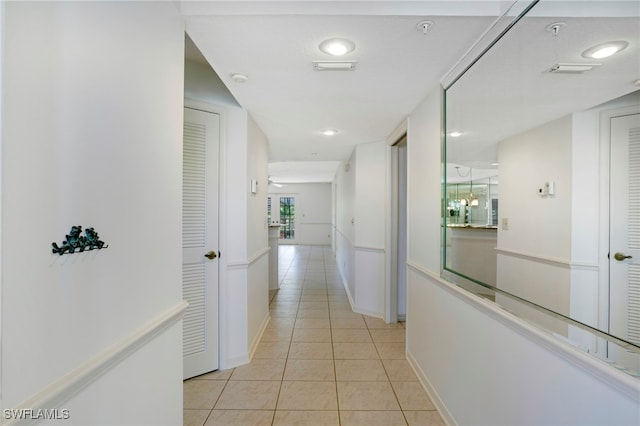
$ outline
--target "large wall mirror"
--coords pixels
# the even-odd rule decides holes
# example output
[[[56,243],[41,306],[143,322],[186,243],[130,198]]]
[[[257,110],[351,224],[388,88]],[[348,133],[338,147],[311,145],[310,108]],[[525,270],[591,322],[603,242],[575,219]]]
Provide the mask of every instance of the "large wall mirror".
[[[640,376],[640,4],[636,1],[572,1],[544,0],[518,2],[519,16],[511,17],[498,34],[445,88],[445,158],[443,194],[444,276],[464,286],[475,286],[474,291],[518,314],[528,309],[527,317],[577,346],[619,366],[630,374]]]

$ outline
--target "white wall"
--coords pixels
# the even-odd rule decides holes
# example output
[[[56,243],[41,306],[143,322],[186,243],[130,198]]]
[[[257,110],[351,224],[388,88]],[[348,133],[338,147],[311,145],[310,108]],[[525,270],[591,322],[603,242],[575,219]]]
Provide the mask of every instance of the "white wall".
[[[247,111],[241,108],[210,66],[192,61],[185,61],[185,96],[202,103],[200,108],[221,112],[222,128],[220,179],[220,266],[219,294],[220,298],[220,368],[226,369],[249,362],[252,353],[268,320],[268,237],[266,224],[267,214],[267,182],[268,140]],[[253,178],[258,181],[257,194],[251,194],[250,183]]]
[[[294,195],[296,199],[296,240],[298,244],[309,245],[329,245],[331,242],[331,235],[332,192],[331,183],[305,183],[301,184],[287,184],[280,188],[271,185],[269,191],[272,196],[272,208],[274,212],[278,207],[275,201],[275,196],[287,194]]]
[[[423,101],[410,116],[408,133],[409,165],[409,272],[407,330],[407,355],[446,421],[457,424],[639,424],[637,381],[626,375],[544,333],[498,308],[490,302],[482,300],[453,286],[440,278],[440,190],[440,139],[441,135],[440,94],[437,90]]]
[[[354,150],[348,162],[344,163],[338,168],[335,179],[336,185],[336,220],[335,224],[336,242],[335,252],[337,265],[350,297],[355,293],[354,251],[355,237],[355,222],[354,213],[356,186],[356,163],[355,159],[356,151]]]
[[[500,213],[498,229],[497,287],[565,315],[570,315],[570,295],[571,229],[572,205],[571,157],[572,153],[572,121],[570,115],[559,119],[500,142],[498,150],[498,160],[500,164]],[[555,195],[541,197],[537,191],[548,181],[555,181]],[[500,302],[517,310],[518,304],[501,298]],[[508,230],[501,225],[503,220],[508,220]],[[566,330],[564,326],[557,330],[557,323],[554,329],[559,332]]]
[[[572,139],[571,117],[567,116],[499,143],[498,156],[500,167],[500,211],[499,226],[504,218],[509,220],[508,230],[498,227],[498,245],[501,249],[517,251],[523,253],[568,261],[571,254],[571,228],[565,225],[570,222],[572,209],[571,202],[571,161]],[[556,181],[556,194],[552,196],[540,197],[537,190],[547,181]]]
[[[264,329],[269,319],[269,311],[268,307],[269,271],[268,254],[269,250],[267,216],[268,178],[268,140],[264,134],[251,117],[248,119],[248,132],[247,183],[244,189],[248,195],[247,208],[248,212],[247,216],[248,242],[247,256],[249,264],[247,286],[247,313],[248,319],[247,342],[250,354],[254,352]],[[258,181],[256,194],[251,193],[250,183],[252,179]]]
[[[175,322],[119,363],[110,355],[105,362],[114,362],[113,368],[102,375],[99,369],[86,369],[79,366],[110,350],[121,347],[124,340],[153,322],[158,317],[181,306],[181,175],[184,32],[182,21],[172,3],[48,3],[4,2],[2,74],[2,247],[7,248],[2,255],[2,408],[14,408],[40,391],[70,412],[69,424],[179,424],[182,420],[182,323]],[[59,256],[51,253],[51,242],[60,244],[73,225],[93,226],[109,247],[99,251]],[[73,390],[68,374],[77,372],[89,387]],[[63,387],[59,393],[46,386],[58,381]],[[42,398],[30,403],[38,408]]]
[[[235,107],[240,108],[240,106],[210,65],[197,62],[190,60],[185,60],[185,98],[196,99],[213,104],[229,107]]]
[[[390,153],[390,149],[385,142],[374,142],[356,146],[356,172],[355,204],[354,208],[355,216],[355,281],[354,308],[358,311],[373,316],[383,318],[385,310],[386,253],[387,199],[387,192],[389,175],[386,169],[388,163],[387,158]]]
[[[388,176],[386,172],[388,148],[385,142],[376,142],[356,145],[356,168],[355,219],[356,246],[381,250],[385,249],[386,225],[386,193]]]
[[[349,172],[343,167],[339,168],[336,176],[337,188],[337,216],[336,257],[339,269],[344,280],[353,309],[358,312],[377,317],[383,318],[385,305],[386,264],[385,255],[387,210],[386,206],[388,182],[389,177],[386,171],[389,149],[384,142],[357,145],[349,161]]]
[[[221,202],[225,206],[220,226],[224,240],[221,263],[224,271],[220,281],[221,289],[221,316],[222,335],[226,337],[226,352],[221,358],[221,369],[229,368],[248,362],[254,345],[259,338],[268,317],[268,236],[266,224],[266,216],[267,194],[266,190],[267,174],[267,139],[245,110],[227,108],[228,125],[223,167],[225,200]],[[257,194],[252,194],[250,188],[251,178],[259,181]]]
[[[248,129],[247,168],[246,187],[243,188],[248,197],[248,214],[247,218],[248,240],[248,245],[247,252],[249,257],[254,256],[259,252],[268,247],[267,214],[268,180],[268,140],[250,115],[248,118]],[[257,181],[257,189],[256,193],[251,193],[251,180]]]

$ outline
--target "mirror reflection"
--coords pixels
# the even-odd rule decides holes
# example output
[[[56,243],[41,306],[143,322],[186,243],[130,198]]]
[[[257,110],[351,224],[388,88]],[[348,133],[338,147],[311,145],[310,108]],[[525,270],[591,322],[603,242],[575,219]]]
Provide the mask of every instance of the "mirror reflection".
[[[443,213],[445,254],[444,267],[454,278],[481,284],[486,296],[517,313],[521,298],[540,307],[537,322],[592,353],[613,352],[590,327],[621,339],[626,364],[640,372],[640,357],[634,353],[640,346],[640,13],[636,2],[587,1],[578,9],[569,2],[540,0],[533,6],[445,90],[445,154],[446,158]],[[556,321],[565,317],[573,321]]]

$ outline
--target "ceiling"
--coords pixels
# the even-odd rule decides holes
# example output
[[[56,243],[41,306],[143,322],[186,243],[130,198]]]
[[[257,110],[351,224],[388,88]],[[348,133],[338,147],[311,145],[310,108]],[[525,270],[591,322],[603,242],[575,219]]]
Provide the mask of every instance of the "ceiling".
[[[498,162],[498,143],[508,138],[570,114],[598,106],[640,90],[640,3],[630,4],[615,15],[610,7],[608,16],[598,16],[600,11],[583,11],[585,16],[569,18],[567,13],[555,10],[556,2],[541,3],[522,19],[458,80],[447,91],[446,131],[458,130],[464,132],[460,137],[447,139],[447,158],[450,163],[474,168],[474,175],[481,176],[480,169],[490,173],[491,164]],[[581,53],[594,46],[617,40],[628,41],[628,46],[617,54],[607,58],[593,59],[583,57]],[[580,73],[553,73],[548,71],[557,63],[574,64],[592,64],[594,69]],[[560,30],[554,35],[549,26],[560,23]],[[456,171],[450,170],[452,182],[458,177]],[[497,175],[497,167],[493,166],[493,175]]]
[[[384,141],[407,117],[496,19],[506,1],[430,1],[217,1],[181,2],[188,35],[240,105],[249,112],[269,140],[270,174],[273,182],[330,182],[340,161],[348,160],[356,144]],[[312,60],[336,60],[318,49],[320,42],[333,37],[343,37],[355,42],[356,50],[338,59],[358,61],[354,71],[314,71]],[[230,78],[233,73],[244,73],[249,79],[244,83],[236,83]],[[425,34],[417,25],[425,19],[434,22]],[[327,128],[336,129],[340,132],[331,138],[319,132]]]

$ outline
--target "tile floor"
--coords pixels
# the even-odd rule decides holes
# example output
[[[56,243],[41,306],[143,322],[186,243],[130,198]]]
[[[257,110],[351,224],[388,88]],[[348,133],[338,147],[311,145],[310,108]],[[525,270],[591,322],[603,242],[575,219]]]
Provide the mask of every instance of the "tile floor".
[[[418,381],[405,356],[405,329],[402,323],[386,325],[382,320],[354,313],[351,309],[330,247],[280,246],[279,258],[281,289],[270,294],[270,310],[271,318],[250,364],[224,371],[215,371],[184,382],[184,424],[189,426],[238,425],[364,425],[368,426],[379,425],[444,425],[443,421]]]

